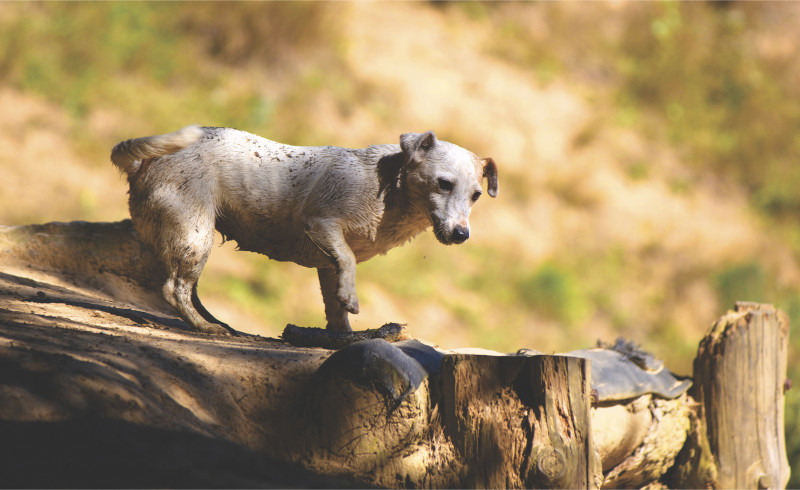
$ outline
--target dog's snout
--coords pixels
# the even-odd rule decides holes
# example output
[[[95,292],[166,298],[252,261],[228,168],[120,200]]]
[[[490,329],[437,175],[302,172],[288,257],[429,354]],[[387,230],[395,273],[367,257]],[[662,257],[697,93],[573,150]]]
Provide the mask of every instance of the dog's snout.
[[[469,237],[469,228],[464,226],[458,225],[453,230],[451,237],[452,242],[459,244],[465,242]]]

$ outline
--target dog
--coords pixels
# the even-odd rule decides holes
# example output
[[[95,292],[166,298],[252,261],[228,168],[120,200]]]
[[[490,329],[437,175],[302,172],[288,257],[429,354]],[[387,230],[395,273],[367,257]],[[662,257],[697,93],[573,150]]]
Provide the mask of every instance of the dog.
[[[236,334],[232,328],[212,316],[200,303],[196,285],[212,247],[215,228],[225,240],[236,240],[239,249],[317,269],[329,331],[351,331],[347,313],[357,314],[360,309],[355,287],[356,264],[405,243],[431,226],[438,241],[446,245],[463,243],[470,237],[469,217],[472,206],[482,194],[481,182],[486,178],[488,195],[495,197],[498,192],[498,170],[493,158],[481,158],[454,144],[439,140],[433,132],[402,134],[398,144],[375,145],[360,149],[288,146],[237,129],[190,126],[172,133],[126,140],[113,147],[111,162],[128,176],[129,187],[129,210],[139,240],[153,249],[163,263],[168,275],[161,292],[166,301],[176,308],[193,329],[201,333]]]

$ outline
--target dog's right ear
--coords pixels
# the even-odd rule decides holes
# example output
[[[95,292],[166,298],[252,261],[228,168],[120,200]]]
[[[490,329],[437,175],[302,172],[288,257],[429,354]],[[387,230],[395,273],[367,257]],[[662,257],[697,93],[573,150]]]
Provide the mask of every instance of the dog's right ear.
[[[490,197],[496,197],[498,193],[498,181],[497,166],[495,162],[492,158],[483,158],[483,165],[482,176],[487,179],[488,185],[487,190]]]
[[[431,130],[425,133],[407,133],[400,136],[400,145],[402,150],[406,157],[407,162],[413,161],[418,152],[424,152],[430,150],[438,141],[435,135]]]

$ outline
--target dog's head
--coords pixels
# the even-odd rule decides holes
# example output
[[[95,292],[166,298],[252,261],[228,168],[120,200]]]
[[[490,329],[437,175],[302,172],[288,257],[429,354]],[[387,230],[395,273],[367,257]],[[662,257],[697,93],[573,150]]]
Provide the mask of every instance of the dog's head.
[[[436,237],[443,244],[461,244],[469,238],[470,232],[468,220],[472,205],[482,196],[481,180],[486,177],[488,183],[487,192],[492,197],[496,197],[498,190],[497,164],[490,158],[479,158],[472,153],[456,145],[437,139],[433,132],[420,133],[408,133],[400,136],[400,146],[406,158],[406,184],[410,197],[425,205]]]

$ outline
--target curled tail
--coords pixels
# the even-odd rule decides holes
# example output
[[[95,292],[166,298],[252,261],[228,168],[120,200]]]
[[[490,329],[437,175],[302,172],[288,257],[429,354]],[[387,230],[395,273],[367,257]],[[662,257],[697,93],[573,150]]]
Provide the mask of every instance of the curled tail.
[[[141,165],[141,160],[172,154],[192,144],[202,137],[204,131],[198,126],[192,125],[171,133],[127,140],[119,143],[112,149],[111,158],[113,164],[130,176],[136,173]]]

